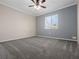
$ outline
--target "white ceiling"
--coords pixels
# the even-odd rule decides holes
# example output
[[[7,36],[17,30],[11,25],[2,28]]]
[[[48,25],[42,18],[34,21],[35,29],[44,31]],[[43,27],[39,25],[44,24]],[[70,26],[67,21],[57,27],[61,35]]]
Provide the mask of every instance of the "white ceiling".
[[[31,0],[0,0],[0,4],[2,4],[15,9],[19,11],[23,12],[30,15],[37,16],[45,14],[56,10],[59,9],[70,6],[76,4],[75,0],[46,0],[46,2],[42,5],[44,5],[48,8],[44,9],[41,8],[40,10],[38,10],[34,9],[36,8],[29,8],[28,6],[34,3],[31,2]]]

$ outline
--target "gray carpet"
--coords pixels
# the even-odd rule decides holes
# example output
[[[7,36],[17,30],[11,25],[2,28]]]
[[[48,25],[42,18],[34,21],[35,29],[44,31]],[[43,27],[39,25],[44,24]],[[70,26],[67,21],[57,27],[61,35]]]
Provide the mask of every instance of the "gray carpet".
[[[79,47],[78,47],[76,42],[65,41],[61,40],[56,40],[44,38],[37,37],[33,37],[33,38],[24,39],[12,41],[8,42],[0,43],[0,59],[79,59]]]

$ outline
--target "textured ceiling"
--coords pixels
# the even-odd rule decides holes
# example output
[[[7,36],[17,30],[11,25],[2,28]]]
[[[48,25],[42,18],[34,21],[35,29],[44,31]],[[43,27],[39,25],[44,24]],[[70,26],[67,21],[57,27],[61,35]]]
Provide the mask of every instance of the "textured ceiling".
[[[38,10],[34,9],[36,8],[31,8],[27,7],[31,4],[34,4],[30,1],[32,0],[0,0],[0,4],[3,4],[7,6],[18,10],[19,11],[23,12],[30,15],[37,16],[45,14],[56,10],[61,8],[75,4],[76,4],[75,0],[46,0],[46,2],[42,5],[44,5],[48,8],[44,9],[41,8],[40,10]]]

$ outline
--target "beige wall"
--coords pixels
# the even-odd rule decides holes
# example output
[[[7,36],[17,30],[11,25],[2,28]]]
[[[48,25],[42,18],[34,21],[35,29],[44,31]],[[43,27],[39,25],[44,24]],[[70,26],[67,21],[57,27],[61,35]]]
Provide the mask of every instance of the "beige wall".
[[[7,7],[2,5],[0,5],[0,42],[4,41],[13,40],[21,38],[32,37],[30,36],[35,36],[36,33],[35,26],[36,28],[35,24],[36,20],[35,22],[35,17],[33,16],[26,15],[22,13]]]

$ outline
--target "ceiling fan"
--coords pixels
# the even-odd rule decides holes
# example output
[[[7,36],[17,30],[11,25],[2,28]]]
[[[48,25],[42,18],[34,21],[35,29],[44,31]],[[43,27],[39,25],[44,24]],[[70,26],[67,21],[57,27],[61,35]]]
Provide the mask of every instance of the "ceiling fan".
[[[29,5],[29,7],[33,7],[37,9],[44,8],[46,8],[46,6],[41,5],[45,2],[47,1],[45,0],[30,0],[36,5]]]

